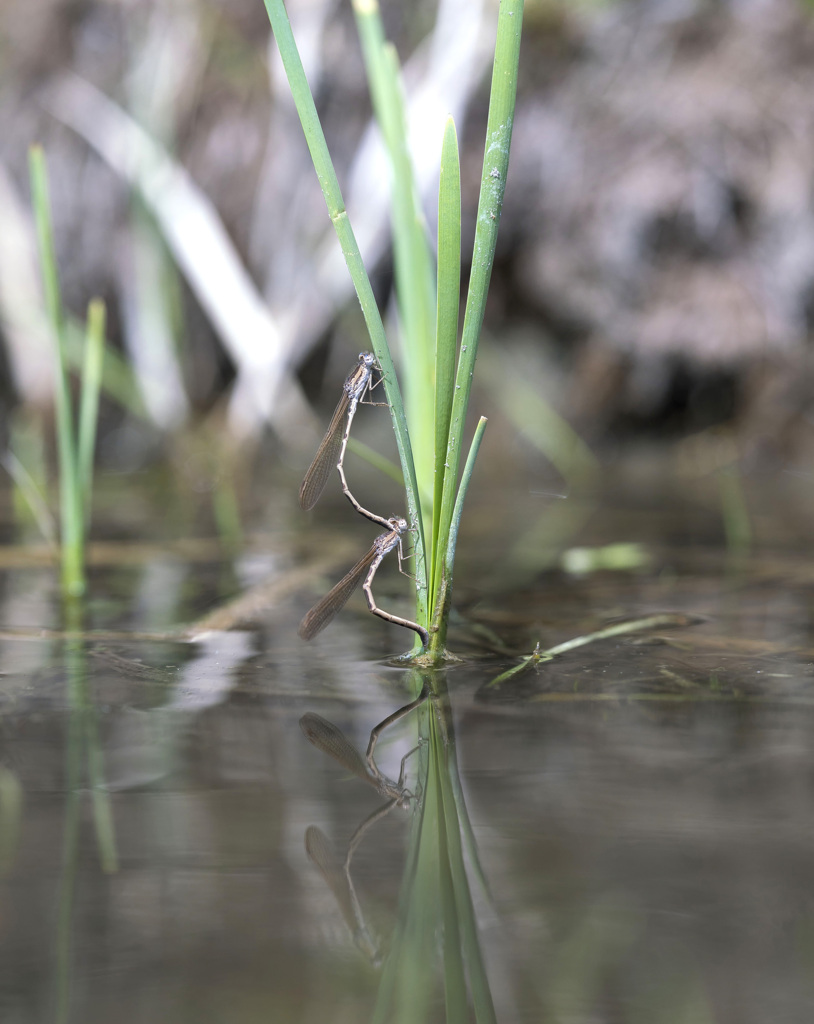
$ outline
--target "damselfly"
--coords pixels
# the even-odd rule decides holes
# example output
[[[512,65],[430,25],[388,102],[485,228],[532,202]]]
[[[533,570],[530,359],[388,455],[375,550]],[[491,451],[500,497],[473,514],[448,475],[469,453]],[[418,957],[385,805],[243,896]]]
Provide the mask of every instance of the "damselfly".
[[[426,683],[418,697],[390,715],[371,730],[368,747],[364,758],[336,725],[313,712],[308,712],[300,718],[300,726],[307,739],[316,747],[333,758],[354,775],[372,786],[379,794],[403,808],[408,806],[412,795],[405,787],[404,782],[406,761],[417,748],[413,748],[401,761],[399,778],[397,782],[384,775],[378,767],[373,755],[379,737],[383,731],[421,705],[429,697],[429,687]]]
[[[389,528],[376,538],[371,548],[325,596],[304,617],[298,630],[300,637],[306,640],[312,639],[324,629],[344,606],[361,581],[370,611],[384,620],[409,628],[418,633],[425,648],[429,646],[429,635],[426,629],[414,622],[391,614],[381,609],[376,605],[371,589],[374,576],[384,557],[394,549],[398,550],[399,570],[404,557],[401,544],[402,536],[408,529],[407,520],[395,516],[386,520],[379,517],[371,517]]]
[[[375,356],[370,352],[360,352],[358,362],[345,381],[340,399],[324,437],[304,478],[299,493],[300,506],[307,511],[315,506],[334,467],[340,466],[344,456],[353,419],[359,403],[371,389],[373,373],[376,368]],[[345,493],[350,495],[341,468],[340,473]]]
[[[338,862],[327,838],[322,830],[312,825],[307,830],[305,836],[305,847],[307,855],[319,870],[326,883],[332,892],[357,948],[376,966],[380,963],[379,945],[374,939],[366,924],[350,873],[350,861],[352,853],[347,854],[344,865]],[[393,804],[387,804],[385,809],[376,812],[378,817],[390,810]]]

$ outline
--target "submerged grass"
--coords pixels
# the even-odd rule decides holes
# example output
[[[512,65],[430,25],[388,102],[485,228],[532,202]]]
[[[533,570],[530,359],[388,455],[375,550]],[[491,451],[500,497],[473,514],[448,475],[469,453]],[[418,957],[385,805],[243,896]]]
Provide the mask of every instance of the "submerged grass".
[[[397,304],[400,322],[400,367],[404,388],[403,400],[381,317],[344,204],[342,194],[282,0],[264,1],[322,191],[360,302],[374,352],[382,372],[404,479],[408,517],[415,532],[416,620],[432,630],[427,662],[437,663],[445,659],[446,623],[450,607],[452,576],[462,505],[486,422],[481,418],[463,476],[459,481],[465,426],[506,180],[515,105],[523,0],[501,0],[474,247],[461,342],[458,346],[461,214],[459,157],[454,123],[448,119],[442,144],[439,207],[437,275],[432,273],[432,258],[410,158],[400,72],[394,47],[386,41],[376,0],[354,0],[354,9],[375,113],[392,167],[392,222]]]

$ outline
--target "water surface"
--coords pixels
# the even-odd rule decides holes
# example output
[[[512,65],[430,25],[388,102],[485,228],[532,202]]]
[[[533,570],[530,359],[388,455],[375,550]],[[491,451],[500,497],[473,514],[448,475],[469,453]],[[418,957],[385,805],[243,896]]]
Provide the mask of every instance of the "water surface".
[[[394,808],[364,832],[351,863],[352,899],[340,866],[354,831],[384,800],[368,785],[308,743],[297,723],[306,711],[330,720],[363,752],[370,728],[414,695],[422,679],[389,659],[411,641],[351,603],[339,621],[309,646],[296,637],[297,622],[317,594],[355,557],[351,544],[306,555],[282,533],[230,558],[215,545],[111,548],[95,568],[81,636],[65,636],[51,568],[23,561],[0,570],[0,1020],[6,1022],[324,1022],[465,1020],[756,1024],[811,1021],[814,1010],[814,754],[812,750],[814,564],[805,557],[806,505],[788,499],[775,514],[753,497],[756,536],[750,551],[727,548],[718,510],[708,494],[644,502],[634,487],[611,489],[564,547],[634,540],[646,555],[637,566],[575,575],[513,561],[507,533],[465,537],[451,644],[464,658],[430,680],[438,698],[383,734],[377,753],[380,769],[395,778],[402,755],[423,740],[407,763],[410,808]],[[521,654],[659,611],[685,617],[671,628],[644,630],[589,644],[493,685]],[[533,495],[504,505],[484,494],[469,528],[499,515],[533,526]],[[268,589],[229,631],[207,616],[263,580]],[[305,834],[316,825],[336,858],[327,879],[305,852]],[[391,574],[378,585],[387,605],[398,608],[404,586]],[[179,632],[177,626],[204,620],[205,632]]]

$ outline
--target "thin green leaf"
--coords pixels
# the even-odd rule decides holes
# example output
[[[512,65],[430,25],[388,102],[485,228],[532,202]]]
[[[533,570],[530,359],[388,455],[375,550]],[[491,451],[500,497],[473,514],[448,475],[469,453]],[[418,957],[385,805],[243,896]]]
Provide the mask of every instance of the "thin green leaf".
[[[388,458],[366,444],[351,436],[348,443],[349,450],[391,479],[400,486],[404,486],[404,479],[400,467]]]
[[[131,367],[122,355],[106,343],[104,356],[101,389],[110,398],[131,414],[147,421],[149,417],[139,393]],[[65,323],[66,357],[68,366],[72,371],[81,373],[85,358],[86,326],[71,317],[66,317]]]
[[[481,185],[471,272],[468,291],[448,442],[439,534],[439,549],[444,551],[448,570],[452,568],[448,539],[452,521],[454,496],[462,449],[461,436],[464,428],[487,293],[493,263],[507,171],[514,114],[523,8],[523,0],[502,0],[500,7]],[[449,603],[448,581],[441,581],[433,615],[436,622],[444,605]],[[454,544],[451,553],[454,560]]]
[[[78,476],[83,512],[83,521],[87,529],[91,509],[93,466],[97,427],[99,400],[104,359],[106,311],[104,302],[100,299],[93,299],[88,307],[85,355],[82,373],[77,459]]]
[[[397,298],[402,331],[402,354],[405,402],[421,496],[432,494],[435,301],[432,261],[408,147],[406,113],[397,54],[393,46],[386,40],[376,0],[354,0],[353,4],[374,110],[393,168],[392,197],[393,242]]]
[[[39,246],[41,270],[47,310],[54,342],[57,366],[55,399],[58,455],[60,472],[61,549],[62,559],[61,583],[64,594],[74,596],[81,594],[85,589],[84,566],[84,525],[77,468],[76,446],[73,431],[72,405],[69,386],[63,322],[64,322],[53,238],[46,164],[42,147],[34,145],[29,149],[29,167],[32,197]]]
[[[0,462],[13,480],[19,496],[24,502],[47,544],[53,548],[53,553],[57,555],[59,546],[56,526],[45,496],[33,475],[13,451],[9,450],[0,458]]]
[[[430,580],[431,605],[435,601],[440,579],[442,560],[438,547],[448,439],[452,408],[457,347],[460,294],[461,240],[461,198],[460,167],[457,138],[454,122],[450,116],[446,125],[442,150],[438,206],[438,245],[435,416],[435,461],[432,540],[433,564]]]
[[[433,631],[431,635],[431,649],[439,653],[443,651],[446,640],[449,598],[451,591],[454,561],[458,535],[465,497],[470,483],[475,463],[487,422],[487,417],[481,417],[472,440],[450,520],[446,552],[440,577],[439,596],[436,606]]]
[[[417,531],[416,556],[417,618],[420,623],[427,622],[427,584],[426,547],[419,489],[404,408],[381,317],[345,207],[343,198],[284,5],[283,0],[265,0],[266,8],[322,191],[363,312],[373,350],[384,376],[384,388],[390,408],[404,479],[409,519]]]

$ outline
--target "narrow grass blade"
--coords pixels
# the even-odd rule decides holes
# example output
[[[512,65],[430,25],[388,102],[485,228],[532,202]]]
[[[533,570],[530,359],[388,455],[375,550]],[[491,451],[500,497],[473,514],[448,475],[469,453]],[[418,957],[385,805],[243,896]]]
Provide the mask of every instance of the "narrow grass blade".
[[[486,350],[482,356],[488,380],[494,383],[494,393],[502,411],[524,437],[549,460],[570,488],[582,493],[593,489],[599,473],[599,461],[585,442],[567,421],[539,393],[529,372],[523,373],[523,367],[506,365],[497,352]]]
[[[400,486],[404,487],[404,478],[399,466],[363,442],[350,436],[348,444],[349,450],[391,479]]]
[[[384,387],[390,409],[406,490],[408,518],[417,531],[416,554],[417,620],[423,624],[427,619],[427,569],[425,555],[426,548],[419,490],[405,413],[395,371],[372,286],[365,270],[357,242],[348,218],[343,198],[284,5],[283,0],[264,0],[266,8],[321,188],[360,303],[370,337],[371,345],[384,378]]]
[[[717,474],[723,524],[728,554],[735,559],[745,556],[749,552],[752,540],[752,528],[741,477],[737,464],[733,461],[730,465],[720,470]]]
[[[494,678],[491,682],[487,684],[487,688],[496,687],[531,667],[592,643],[650,629],[681,628],[693,625],[702,620],[696,617],[680,613],[659,613],[647,617],[615,623],[588,634],[582,635],[563,642],[545,650],[541,650],[539,642],[532,654],[523,657],[517,665]]]
[[[123,356],[106,344],[104,354],[101,390],[131,415],[147,420],[150,418],[139,393],[137,383],[131,368]],[[87,327],[69,316],[65,322],[66,357],[68,365],[73,372],[81,373],[84,364],[87,335]]]
[[[435,599],[439,585],[441,564],[438,546],[448,441],[454,391],[460,296],[461,238],[461,200],[460,167],[457,138],[454,122],[450,117],[446,126],[442,151],[438,206],[438,248],[435,407],[435,469],[434,476],[432,549],[434,558],[430,581],[431,605]]]
[[[89,522],[91,506],[94,455],[96,439],[99,399],[104,358],[106,313],[105,303],[100,299],[94,299],[89,303],[87,319],[87,334],[81,384],[81,394],[77,452],[78,476],[83,512],[83,519],[86,529]]]
[[[84,566],[84,529],[73,426],[72,406],[67,369],[62,307],[53,238],[45,157],[41,146],[32,146],[29,152],[29,166],[33,207],[35,216],[46,305],[54,341],[57,370],[55,405],[60,479],[61,539],[62,568],[61,577],[63,593],[72,596],[80,595],[85,589]]]
[[[447,560],[447,569],[451,571],[452,561],[449,557],[448,539],[452,521],[455,491],[462,449],[461,436],[464,429],[487,293],[493,262],[506,178],[514,114],[523,8],[523,0],[502,0],[499,12],[495,56],[474,247],[447,449],[438,545]],[[441,586],[436,600],[434,619],[438,616],[442,602],[450,598]]]
[[[9,450],[0,459],[0,463],[6,470],[13,481],[18,494],[40,531],[47,544],[57,553],[59,547],[56,526],[46,499],[34,476],[24,465],[14,452]],[[19,512],[19,507],[15,509]]]
[[[392,206],[394,259],[398,305],[402,331],[405,404],[421,493],[429,496],[432,492],[433,449],[433,383],[434,379],[435,293],[432,261],[408,146],[408,128],[398,58],[394,47],[386,41],[377,0],[352,0],[375,114],[387,148],[393,170]]]
[[[439,590],[434,612],[434,630],[431,634],[432,649],[439,653],[443,651],[445,645],[455,552],[463,506],[487,422],[487,417],[481,417],[476,428],[470,447],[450,520],[447,536],[447,546],[443,559],[438,558],[441,565],[439,577]]]
[[[462,512],[465,499],[474,469],[475,463],[483,437],[488,419],[482,416],[479,420],[470,447],[456,498],[451,521],[444,569],[446,576],[451,577],[455,550]]]

